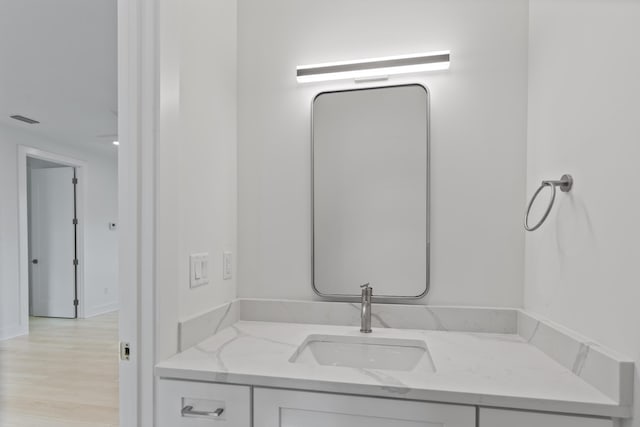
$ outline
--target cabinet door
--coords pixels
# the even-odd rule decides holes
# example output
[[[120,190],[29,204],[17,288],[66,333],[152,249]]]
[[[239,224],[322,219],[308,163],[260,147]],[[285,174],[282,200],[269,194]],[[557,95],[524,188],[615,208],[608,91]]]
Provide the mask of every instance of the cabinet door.
[[[610,419],[597,418],[529,412],[524,411],[481,408],[479,412],[479,427],[611,427],[615,426],[614,422]]]
[[[159,417],[158,426],[163,427],[251,427],[251,387],[166,379],[160,379],[159,384],[158,411]]]
[[[407,401],[402,400],[364,397],[307,392],[254,388],[254,427],[395,427],[475,427],[475,407]]]

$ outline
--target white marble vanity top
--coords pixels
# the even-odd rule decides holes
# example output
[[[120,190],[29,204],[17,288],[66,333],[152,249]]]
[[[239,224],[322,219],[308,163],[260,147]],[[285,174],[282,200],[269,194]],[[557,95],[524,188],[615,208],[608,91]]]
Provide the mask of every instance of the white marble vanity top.
[[[347,326],[238,320],[192,347],[157,365],[155,374],[159,377],[352,394],[487,406],[617,417],[630,417],[630,407],[611,398],[579,376],[580,372],[565,367],[530,342],[540,327],[536,325],[530,338],[513,333],[494,333],[436,330],[375,328],[370,337],[425,341],[436,371],[415,369],[407,372],[326,366],[317,366],[289,362],[292,356],[310,334],[340,335],[362,335],[356,326]]]

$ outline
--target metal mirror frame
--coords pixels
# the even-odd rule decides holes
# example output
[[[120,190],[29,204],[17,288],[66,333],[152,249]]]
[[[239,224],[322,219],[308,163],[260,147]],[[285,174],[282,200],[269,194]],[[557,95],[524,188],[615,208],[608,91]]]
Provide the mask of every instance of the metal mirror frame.
[[[311,189],[311,285],[315,294],[325,299],[333,301],[359,301],[361,296],[357,294],[329,294],[319,291],[315,282],[315,190],[314,135],[314,105],[317,98],[323,95],[334,93],[350,92],[415,86],[425,91],[427,97],[426,114],[426,165],[427,169],[426,174],[426,251],[426,282],[424,291],[416,296],[373,295],[373,301],[377,302],[400,303],[407,301],[414,301],[424,298],[430,290],[430,226],[431,220],[430,197],[430,171],[431,173],[430,160],[431,156],[430,149],[430,101],[431,97],[429,89],[425,85],[418,83],[408,83],[406,84],[392,85],[324,91],[316,94],[311,101]]]

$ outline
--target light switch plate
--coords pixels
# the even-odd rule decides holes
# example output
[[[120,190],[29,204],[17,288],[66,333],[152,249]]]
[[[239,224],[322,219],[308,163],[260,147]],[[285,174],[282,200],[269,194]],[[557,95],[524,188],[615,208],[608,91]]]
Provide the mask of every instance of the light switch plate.
[[[227,251],[223,252],[223,279],[226,280],[231,279],[232,277],[233,266],[232,261],[232,253]]]
[[[198,253],[196,254],[191,254],[190,257],[190,281],[189,279],[190,288],[193,288],[205,285],[209,283],[208,272],[208,261],[209,257],[208,253]]]

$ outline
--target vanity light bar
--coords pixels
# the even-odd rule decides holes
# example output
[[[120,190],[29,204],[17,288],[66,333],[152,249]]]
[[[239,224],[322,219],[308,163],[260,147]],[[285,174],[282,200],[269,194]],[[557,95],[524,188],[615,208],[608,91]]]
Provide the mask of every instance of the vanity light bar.
[[[359,60],[328,63],[301,66],[297,66],[297,82],[302,83],[344,79],[356,79],[426,71],[444,70],[449,68],[450,56],[450,51],[439,51],[435,52]]]

